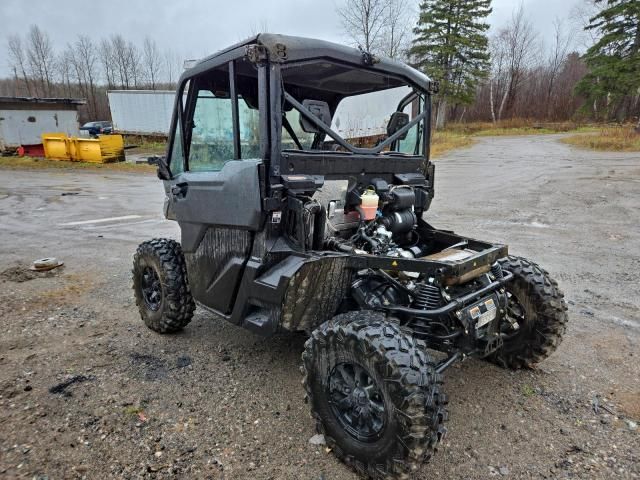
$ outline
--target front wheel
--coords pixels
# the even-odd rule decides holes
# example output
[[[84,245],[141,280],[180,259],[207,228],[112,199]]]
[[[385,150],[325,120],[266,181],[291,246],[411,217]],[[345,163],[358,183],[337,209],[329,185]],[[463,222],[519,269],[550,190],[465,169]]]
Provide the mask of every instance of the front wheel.
[[[133,287],[136,301],[143,321],[151,329],[160,333],[169,333],[179,331],[191,321],[195,307],[188,283],[186,267],[180,244],[174,240],[166,239],[153,239],[140,244],[134,256],[133,269]]]
[[[563,294],[547,272],[536,264],[522,257],[511,256],[499,260],[502,269],[512,272],[514,277],[506,286],[508,301],[506,317],[501,326],[502,333],[508,334],[501,348],[489,357],[491,361],[503,367],[512,369],[529,368],[545,359],[557,349],[566,330],[567,308]]]
[[[447,418],[445,395],[439,390],[443,379],[434,370],[434,363],[424,344],[401,332],[397,324],[389,321],[380,312],[360,311],[339,315],[320,326],[306,343],[303,355],[304,383],[318,431],[324,434],[327,444],[338,457],[361,474],[377,479],[397,478],[417,469],[419,465],[429,459],[445,433],[444,423]]]

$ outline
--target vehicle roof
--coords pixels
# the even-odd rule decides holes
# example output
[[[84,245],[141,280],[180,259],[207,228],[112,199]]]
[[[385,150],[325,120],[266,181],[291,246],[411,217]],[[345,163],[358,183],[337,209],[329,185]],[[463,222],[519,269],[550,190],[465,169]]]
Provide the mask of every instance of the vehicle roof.
[[[261,33],[220,51],[201,60],[194,66],[183,73],[181,80],[192,77],[229,61],[244,57],[246,46],[256,44],[266,47],[270,53],[270,61],[285,64],[307,60],[320,59],[336,60],[352,64],[358,67],[383,72],[402,77],[419,86],[426,89],[431,79],[421,72],[401,62],[382,56],[376,56],[377,61],[372,65],[365,64],[362,50],[327,41],[302,37],[268,33]],[[285,55],[280,54],[284,51]]]

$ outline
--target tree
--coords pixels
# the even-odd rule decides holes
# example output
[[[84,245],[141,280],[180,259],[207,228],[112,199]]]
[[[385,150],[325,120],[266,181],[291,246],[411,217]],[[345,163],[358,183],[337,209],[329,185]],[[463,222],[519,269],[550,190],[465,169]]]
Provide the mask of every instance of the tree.
[[[531,24],[525,17],[524,9],[521,5],[514,13],[508,26],[500,30],[492,40],[492,51],[495,59],[500,59],[499,69],[494,68],[496,64],[495,60],[491,81],[496,83],[495,95],[492,95],[492,102],[500,102],[496,105],[492,103],[493,121],[500,121],[504,114],[512,114],[514,109],[518,93],[525,78],[525,75],[532,60],[536,39],[536,35]]]
[[[387,0],[386,7],[386,18],[380,50],[382,54],[390,58],[401,59],[405,57],[410,45],[410,38],[411,30],[409,26],[412,22],[411,19],[413,12],[407,8],[407,3],[403,0]]]
[[[166,50],[163,55],[164,59],[164,69],[166,77],[166,82],[173,88],[177,82],[179,76],[183,69],[182,57],[172,50]]]
[[[69,56],[73,53],[66,50],[60,54],[56,63],[57,67],[57,72],[59,76],[59,81],[62,86],[64,94],[67,98],[72,98],[72,87],[71,80],[73,71],[72,70],[72,60]]]
[[[54,71],[55,54],[52,47],[50,39],[47,33],[42,31],[37,25],[31,25],[28,35],[27,57],[32,75],[40,85],[44,96],[50,96],[52,91],[52,75]],[[36,94],[38,93],[36,88]]]
[[[359,47],[368,52],[386,56],[390,58],[403,58],[406,54],[410,32],[411,17],[413,13],[406,0],[347,0],[338,10],[344,32],[354,45]]]
[[[387,15],[387,0],[347,0],[343,6],[337,9],[345,32],[357,46],[359,46],[367,52],[378,53],[381,44],[385,26],[385,22]]]
[[[155,90],[157,85],[162,64],[159,50],[155,41],[148,37],[146,37],[143,46],[143,60],[145,72],[145,76],[150,85],[152,90]]]
[[[20,36],[16,35],[11,35],[8,40],[8,50],[11,67],[17,82],[18,74],[22,77],[28,96],[32,95],[31,88],[26,69],[26,57]]]
[[[551,48],[547,59],[546,100],[546,107],[547,117],[549,117],[552,107],[552,97],[556,83],[562,68],[566,61],[571,44],[571,37],[563,31],[564,26],[562,20],[556,19],[554,23],[555,31]]]
[[[142,75],[141,60],[141,56],[139,51],[135,44],[129,41],[126,47],[126,63],[129,70],[129,77],[134,88],[138,88],[141,80]]]
[[[79,35],[75,45],[75,57],[80,66],[79,70],[82,74],[85,86],[86,95],[89,102],[89,111],[92,116],[96,116],[96,79],[98,74],[97,69],[98,60],[96,48],[90,37],[83,35]]]
[[[590,71],[577,86],[577,92],[585,96],[587,105],[592,105],[596,116],[598,115],[598,106],[602,111],[601,116],[607,119],[614,117],[621,121],[634,113],[639,113],[640,105],[640,3],[636,0],[597,0],[596,4],[601,5],[601,11],[591,19],[587,29],[599,32],[599,39],[587,51],[584,58]]]
[[[115,75],[114,76],[118,81],[121,89],[129,89],[130,85],[130,73],[129,58],[127,42],[122,36],[118,34],[111,37],[111,41],[112,59],[114,66]]]
[[[417,25],[414,31],[415,37],[409,53],[413,64],[433,78],[440,81],[440,92],[436,102],[436,127],[441,128],[445,124],[449,106],[456,108],[473,102],[478,84],[482,79],[486,78],[489,67],[489,59],[487,31],[489,27],[485,20],[491,12],[491,0],[424,0],[420,6],[420,13]]]
[[[109,90],[114,89],[116,84],[115,61],[112,45],[112,42],[107,39],[101,39],[98,51],[99,58],[103,73]]]

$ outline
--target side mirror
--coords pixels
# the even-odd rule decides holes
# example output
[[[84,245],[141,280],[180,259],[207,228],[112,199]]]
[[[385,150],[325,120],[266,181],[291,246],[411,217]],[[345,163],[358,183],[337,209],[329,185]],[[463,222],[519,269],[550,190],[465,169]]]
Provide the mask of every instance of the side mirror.
[[[311,113],[326,125],[331,126],[332,118],[328,103],[324,101],[305,99],[302,103],[304,107],[308,109]],[[317,133],[321,132],[321,129],[302,115],[300,115],[300,126],[303,131],[307,133]]]
[[[147,162],[148,164],[157,166],[157,174],[159,179],[164,180],[171,180],[171,173],[166,162],[165,157],[161,156],[151,156],[153,157],[148,157]]]
[[[404,127],[410,122],[409,115],[403,112],[394,112],[391,116],[387,126],[387,135],[391,136]],[[408,131],[399,137],[399,140],[403,140],[406,139]]]

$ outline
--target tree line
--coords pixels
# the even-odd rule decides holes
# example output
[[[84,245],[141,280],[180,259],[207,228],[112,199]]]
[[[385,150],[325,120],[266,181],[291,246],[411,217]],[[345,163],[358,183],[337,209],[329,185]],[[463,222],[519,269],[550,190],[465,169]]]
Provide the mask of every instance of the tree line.
[[[406,61],[440,83],[440,93],[434,99],[435,124],[440,127],[451,121],[498,121],[516,118],[525,118],[543,121],[562,121],[584,118],[606,121],[625,121],[640,115],[640,0],[585,0],[571,12],[571,19],[555,19],[553,34],[544,38],[532,25],[522,5],[516,7],[509,21],[491,31],[487,19],[492,10],[491,0],[422,0],[416,12],[406,0],[345,0],[338,8],[338,14],[345,34],[353,44],[369,52]],[[182,69],[180,57],[171,51],[160,51],[155,41],[147,36],[140,46],[117,34],[97,40],[82,34],[62,49],[55,49],[48,33],[33,24],[25,35],[10,35],[6,46],[12,78],[0,80],[0,95],[44,97],[78,97],[86,99],[87,105],[81,112],[81,120],[106,119],[110,116],[105,92],[109,89],[173,89]]]
[[[347,0],[339,10],[344,32],[353,44],[373,53],[404,60],[440,82],[440,92],[434,103],[435,122],[440,128],[448,121],[498,121],[516,118],[524,118],[545,121],[563,121],[577,119],[592,119],[602,121],[623,121],[637,118],[640,114],[640,2],[636,0],[585,0],[572,10],[570,19],[555,19],[553,34],[544,39],[530,21],[522,4],[516,8],[507,24],[497,26],[491,34],[487,18],[492,11],[491,0],[422,0],[417,12],[411,12],[406,2],[395,0]]]
[[[120,33],[96,41],[86,35],[78,35],[75,41],[67,44],[63,50],[56,50],[48,34],[36,25],[32,25],[24,36],[13,35],[8,38],[7,47],[11,78],[0,80],[0,95],[17,96],[83,98],[88,102],[81,112],[82,120],[97,120],[110,118],[106,94],[107,89],[173,89],[182,70],[181,59],[174,51],[161,52],[154,39],[146,37],[141,46],[126,40]]]

